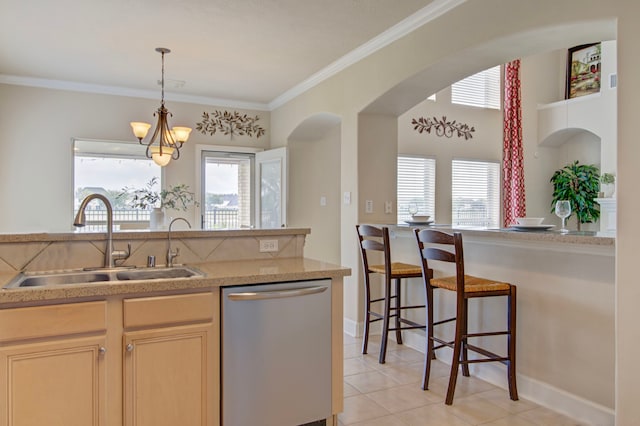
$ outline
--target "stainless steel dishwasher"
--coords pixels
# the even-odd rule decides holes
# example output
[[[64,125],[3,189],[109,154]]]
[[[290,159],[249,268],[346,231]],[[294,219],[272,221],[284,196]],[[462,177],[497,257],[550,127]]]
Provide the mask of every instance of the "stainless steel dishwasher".
[[[222,426],[294,426],[319,421],[331,417],[331,280],[316,280],[262,285],[226,287],[222,291]]]

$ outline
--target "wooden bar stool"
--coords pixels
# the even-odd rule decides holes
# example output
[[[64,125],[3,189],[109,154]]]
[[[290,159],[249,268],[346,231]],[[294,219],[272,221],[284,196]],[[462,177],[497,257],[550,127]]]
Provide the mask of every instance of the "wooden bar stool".
[[[464,377],[469,375],[468,364],[484,362],[500,362],[506,364],[510,399],[518,400],[516,381],[516,286],[507,283],[465,275],[464,265],[462,235],[458,232],[450,234],[434,230],[422,230],[414,229],[419,250],[422,260],[423,278],[425,282],[427,295],[427,346],[422,389],[428,389],[431,361],[434,350],[444,347],[451,347],[453,351],[449,383],[445,403],[450,406],[453,401],[459,366],[461,364]],[[507,296],[507,331],[468,333],[468,299],[494,296]],[[456,292],[456,316],[435,322],[433,316],[433,288]],[[507,356],[504,357],[468,342],[472,337],[507,335]],[[456,263],[456,275],[442,278],[434,278],[428,260]],[[453,341],[447,341],[434,336],[434,326],[456,320],[455,337]],[[453,245],[453,252],[428,245],[428,244]],[[468,359],[468,350],[481,354],[482,358]],[[440,345],[434,347],[434,341]]]
[[[415,278],[423,276],[421,266],[397,262],[391,262],[389,232],[387,227],[378,228],[370,225],[356,225],[360,245],[364,276],[365,296],[366,309],[362,353],[367,354],[370,323],[383,320],[379,363],[385,363],[388,331],[395,331],[397,344],[402,344],[402,338],[401,331],[409,329],[425,329],[426,326],[402,317],[402,310],[425,308],[425,305],[416,305],[402,306],[401,299],[401,282],[403,278]],[[370,274],[380,274],[384,276],[384,296],[376,299],[371,299]],[[374,251],[383,253],[384,263],[380,264],[370,265],[368,259],[367,251]],[[383,313],[372,311],[372,304],[377,302],[384,302]],[[395,295],[391,294],[391,280],[395,280]],[[389,323],[392,317],[395,318],[395,327],[390,327]],[[390,305],[393,298],[394,306]]]

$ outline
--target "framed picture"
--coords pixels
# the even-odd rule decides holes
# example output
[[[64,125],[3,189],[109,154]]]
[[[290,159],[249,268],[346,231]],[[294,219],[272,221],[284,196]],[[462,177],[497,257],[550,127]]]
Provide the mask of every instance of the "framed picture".
[[[601,43],[592,43],[573,47],[568,50],[566,91],[565,98],[569,99],[600,92],[601,78]]]

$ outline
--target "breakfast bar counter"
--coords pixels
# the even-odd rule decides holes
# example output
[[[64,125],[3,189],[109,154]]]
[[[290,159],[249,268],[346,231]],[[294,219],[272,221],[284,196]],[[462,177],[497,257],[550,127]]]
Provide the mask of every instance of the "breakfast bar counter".
[[[518,387],[523,397],[547,405],[573,407],[572,412],[581,411],[590,424],[614,425],[615,351],[615,238],[585,232],[564,234],[557,231],[520,232],[509,229],[453,229],[449,226],[430,226],[445,232],[460,231],[463,236],[465,263],[465,273],[511,283],[518,287],[517,323],[517,361]],[[419,255],[412,226],[390,225],[393,261],[420,264]],[[490,330],[505,326],[506,312],[504,304],[494,298],[470,303],[470,324],[485,324]],[[472,364],[473,374],[504,388],[506,384],[503,367],[486,364]],[[437,295],[434,312],[437,319],[453,312],[455,300],[445,295]],[[405,342],[424,352],[424,333],[408,333]],[[420,285],[413,285],[406,296],[419,304],[425,299]],[[452,275],[453,271],[440,264],[431,265],[436,276]],[[499,353],[505,349],[502,341],[488,341],[481,342]],[[421,313],[416,315],[415,320],[424,320]]]

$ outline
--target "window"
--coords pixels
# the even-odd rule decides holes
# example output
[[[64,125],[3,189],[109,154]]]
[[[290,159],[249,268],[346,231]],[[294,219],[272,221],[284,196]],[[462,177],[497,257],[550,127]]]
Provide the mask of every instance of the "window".
[[[287,148],[283,147],[264,151],[254,148],[244,147],[202,146],[196,148],[201,160],[195,173],[200,176],[201,212],[201,229],[268,228],[286,226],[287,156]]]
[[[456,104],[472,106],[495,109],[500,109],[501,99],[501,66],[496,66],[468,77],[452,85],[452,103]]]
[[[452,160],[452,226],[459,226],[499,227],[500,219],[500,164],[496,162],[488,162],[468,160]]]
[[[436,159],[414,156],[400,155],[397,161],[397,217],[398,223],[411,218],[409,211],[409,205],[416,202],[418,209],[418,214],[431,216],[433,218],[435,211],[435,175]]]
[[[203,151],[203,178],[202,229],[234,229],[252,226],[252,199],[254,154]]]
[[[74,214],[76,213],[82,200],[89,194],[98,193],[107,197],[112,203],[115,229],[134,228],[145,228],[149,227],[150,212],[129,207],[123,198],[117,198],[125,187],[132,188],[142,188],[155,177],[160,182],[161,168],[145,155],[146,147],[138,144],[119,142],[74,140]],[[105,230],[107,218],[106,208],[102,202],[94,199],[85,210],[88,230]],[[158,183],[156,190],[161,190]]]

